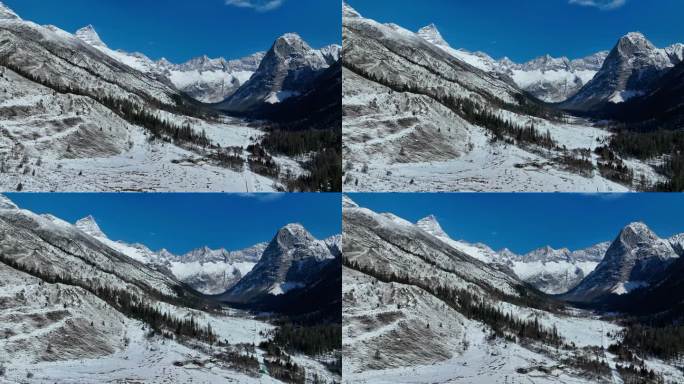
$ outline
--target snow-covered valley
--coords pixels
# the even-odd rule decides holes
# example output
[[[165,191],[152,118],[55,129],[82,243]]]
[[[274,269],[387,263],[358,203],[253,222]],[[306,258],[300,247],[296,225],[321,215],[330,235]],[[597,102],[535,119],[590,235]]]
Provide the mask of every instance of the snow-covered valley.
[[[258,117],[229,117],[210,103],[222,102],[240,90],[243,98],[249,97],[254,108],[269,103],[251,93],[282,90],[283,84],[254,83],[250,78],[267,73],[287,59],[279,56],[263,66],[261,61],[274,55],[270,52],[262,52],[237,60],[198,58],[183,64],[173,64],[164,59],[155,62],[141,53],[129,53],[108,48],[91,25],[73,34],[51,25],[43,26],[21,18],[0,2],[0,34],[4,38],[0,50],[0,184],[4,190],[30,191],[265,192],[284,191],[289,180],[310,175],[305,166],[313,154],[285,155],[277,150],[262,148],[261,143],[275,124]],[[308,71],[309,78],[316,78],[339,58],[339,46],[331,45],[318,50],[310,47],[295,34],[301,42],[290,54],[311,56],[317,60],[293,62],[280,73],[286,79],[289,72]],[[288,83],[290,94],[305,85]]]
[[[611,122],[573,116],[558,108],[558,103],[596,86],[591,81],[595,75],[610,78],[617,75],[608,70],[622,57],[615,53],[603,52],[581,59],[543,57],[524,64],[517,64],[505,59],[497,61],[485,54],[452,49],[433,24],[415,33],[395,24],[382,24],[364,16],[344,3],[343,31],[344,45],[343,66],[343,126],[344,190],[349,192],[420,191],[575,192],[622,192],[647,189],[668,180],[656,170],[664,159],[639,160],[616,152],[611,145],[616,132]],[[642,44],[644,50],[656,57],[661,73],[682,61],[676,54],[679,44],[659,50],[641,36],[639,41],[630,35],[620,40],[618,47]],[[601,101],[610,102],[608,96]]]
[[[415,224],[389,213],[377,213],[359,206],[346,196],[343,211],[343,263],[343,332],[344,380],[357,383],[625,383],[640,379],[625,368],[632,364],[646,370],[645,382],[679,383],[684,379],[681,362],[637,352],[635,360],[627,361],[618,346],[624,345],[625,326],[618,314],[596,312],[574,308],[551,297],[533,293],[517,275],[522,270],[553,274],[558,267],[551,265],[562,259],[567,261],[596,260],[587,268],[583,284],[591,282],[593,269],[619,268],[615,261],[603,260],[603,254],[621,254],[627,259],[637,258],[636,265],[659,255],[660,260],[671,260],[681,235],[666,239],[655,238],[651,233],[638,223],[626,227],[612,243],[602,243],[589,249],[577,251],[542,249],[523,256],[515,255],[506,250],[496,252],[485,245],[452,240],[431,216]],[[512,260],[527,268],[513,265]]]
[[[316,240],[301,226],[291,235],[287,248],[278,248],[278,235],[269,243],[260,243],[246,249],[233,251],[200,248],[177,257],[165,250],[153,251],[143,245],[109,240],[91,215],[72,224],[47,214],[41,215],[20,208],[4,196],[0,198],[0,383],[56,383],[127,382],[150,383],[190,382],[205,383],[225,382],[256,383],[303,382],[333,383],[342,380],[335,369],[339,347],[316,353],[296,350],[275,340],[290,317],[278,312],[234,308],[212,295],[224,293],[246,276],[253,282],[269,278],[251,270],[267,269],[262,264],[298,270],[271,281],[266,290],[267,300],[293,300],[300,291],[314,287],[320,269],[339,262],[339,235],[323,241]],[[298,259],[291,267],[284,264],[285,255],[275,255],[280,249],[284,254],[299,253]],[[269,293],[272,287],[293,284],[292,292]],[[306,311],[316,313],[322,309],[301,302]],[[269,248],[269,261],[260,257]]]

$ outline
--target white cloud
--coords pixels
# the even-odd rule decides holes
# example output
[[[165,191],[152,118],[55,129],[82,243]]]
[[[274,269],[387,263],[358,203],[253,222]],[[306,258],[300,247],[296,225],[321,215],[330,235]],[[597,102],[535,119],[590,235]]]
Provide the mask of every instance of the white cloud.
[[[627,0],[569,0],[569,3],[582,6],[593,7],[603,10],[613,10],[621,7],[626,4]]]
[[[250,8],[255,10],[259,12],[266,12],[277,9],[283,4],[285,0],[226,0],[226,4],[242,8]]]

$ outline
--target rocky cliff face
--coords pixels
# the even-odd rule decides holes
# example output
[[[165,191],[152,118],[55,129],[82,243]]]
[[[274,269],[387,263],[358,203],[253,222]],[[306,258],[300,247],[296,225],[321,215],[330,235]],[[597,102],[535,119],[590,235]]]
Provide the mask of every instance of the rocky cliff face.
[[[593,272],[586,277],[579,285],[563,296],[567,301],[590,302],[599,300],[613,294],[622,295],[638,288],[646,287],[654,283],[656,278],[679,256],[669,241],[661,239],[643,223],[632,223],[623,229],[607,250],[605,256]]]

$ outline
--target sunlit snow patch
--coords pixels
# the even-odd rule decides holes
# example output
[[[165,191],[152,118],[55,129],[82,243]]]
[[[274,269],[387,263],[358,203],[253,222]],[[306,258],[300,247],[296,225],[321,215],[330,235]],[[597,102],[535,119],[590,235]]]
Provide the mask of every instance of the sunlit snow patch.
[[[269,292],[271,295],[278,296],[286,293],[292,290],[305,287],[304,286],[304,285],[300,283],[289,282],[285,282],[283,283],[277,284],[273,286]]]
[[[616,92],[610,97],[609,101],[612,103],[618,104],[626,101],[634,97],[640,96],[644,93],[640,91],[627,90],[625,91]]]
[[[612,293],[619,295],[623,295],[628,293],[639,288],[647,287],[649,284],[645,282],[639,281],[628,281],[630,282],[621,283],[617,285],[613,288]]]
[[[269,96],[264,101],[270,104],[276,104],[281,102],[291,97],[299,95],[299,93],[294,91],[281,91],[277,92],[271,92]]]

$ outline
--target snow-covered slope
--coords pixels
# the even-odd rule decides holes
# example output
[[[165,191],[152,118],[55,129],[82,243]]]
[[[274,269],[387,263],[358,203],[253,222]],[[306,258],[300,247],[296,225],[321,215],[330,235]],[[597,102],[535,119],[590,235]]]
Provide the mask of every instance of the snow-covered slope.
[[[621,38],[607,57],[601,69],[592,80],[588,83],[575,95],[562,104],[564,108],[583,111],[598,108],[605,103],[621,103],[633,97],[647,93],[654,82],[669,69],[681,61],[680,55],[681,47],[675,45],[665,49],[656,48],[641,32],[631,32]]]
[[[2,208],[0,212],[0,231],[4,239],[0,243],[0,252],[4,261],[17,263],[26,268],[32,268],[43,274],[66,276],[80,284],[96,287],[100,286],[112,289],[125,289],[131,293],[143,296],[154,294],[177,298],[181,283],[168,274],[149,268],[99,241],[77,227],[50,215],[38,215],[26,210],[14,208]]]
[[[506,75],[481,69],[431,41],[441,41],[434,28],[423,30],[420,35],[393,24],[382,24],[364,17],[344,3],[343,36],[344,42],[343,67],[343,152],[345,174],[344,191],[588,191],[626,191],[632,186],[621,185],[602,176],[594,149],[609,140],[612,134],[607,130],[592,126],[591,122],[563,115],[529,96]],[[549,136],[555,143],[540,146],[539,141],[518,140],[521,135],[500,133],[499,126],[511,124],[521,129],[533,128],[539,137]],[[634,172],[635,180],[642,176],[651,182],[662,179],[647,165],[634,161],[625,165]],[[591,163],[590,169],[581,171],[569,164],[582,158]],[[489,121],[495,115],[499,122]]]
[[[205,120],[192,102],[183,96],[166,77],[139,71],[133,64],[122,61],[103,51],[99,37],[93,28],[83,28],[76,36],[53,26],[43,26],[14,17],[0,18],[0,55],[3,59],[0,68],[0,124],[4,128],[0,140],[0,183],[4,190],[53,191],[272,191],[278,188],[273,179],[257,175],[244,166],[230,168],[216,160],[217,152],[228,147],[243,148],[238,153],[244,160],[248,155],[244,148],[261,139],[263,132],[241,121],[227,120]],[[188,127],[195,136],[205,133],[210,145],[200,146],[187,140],[174,140],[173,128]],[[170,125],[161,133],[149,123],[151,117]],[[3,6],[3,15],[12,13]]]
[[[339,48],[332,46],[320,50],[312,49],[297,33],[287,33],[277,39],[271,48],[265,55],[253,76],[232,95],[220,104],[220,108],[227,111],[238,112],[250,111],[266,103],[275,104],[300,93],[314,79],[317,72],[327,68],[335,61],[339,59]]]
[[[613,340],[621,328],[584,312],[540,309],[534,309],[505,294],[510,290],[526,296],[531,293],[520,286],[521,282],[510,275],[448,246],[443,240],[431,235],[428,231],[442,232],[429,217],[417,226],[392,214],[379,214],[358,206],[345,196],[343,212],[343,261],[343,377],[351,382],[376,383],[425,383],[430,382],[469,383],[502,383],[515,382],[556,383],[611,383],[621,379],[615,367],[619,359],[603,351]],[[560,338],[561,347],[541,341],[493,330],[492,325],[500,326],[511,319],[516,323],[526,321],[556,333]],[[491,306],[504,312],[493,323],[477,315],[468,304],[472,300],[481,308]],[[673,367],[652,360],[644,363],[675,382],[684,376]],[[607,363],[601,372],[583,369],[577,361],[598,360]],[[534,298],[532,302],[543,306],[544,298]]]
[[[593,272],[588,275],[579,285],[562,296],[565,300],[580,302],[591,302],[603,299],[612,294],[622,295],[638,288],[651,285],[668,266],[679,256],[670,241],[661,239],[644,224],[636,222],[626,226],[612,243],[606,252],[605,256]]]
[[[256,266],[235,285],[219,297],[224,301],[239,303],[249,303],[258,301],[268,296],[278,296],[298,288],[303,288],[317,280],[317,274],[336,258],[335,252],[339,252],[339,242],[334,240],[323,241],[315,239],[304,227],[298,224],[290,224],[281,228],[263,252],[262,256]]]

